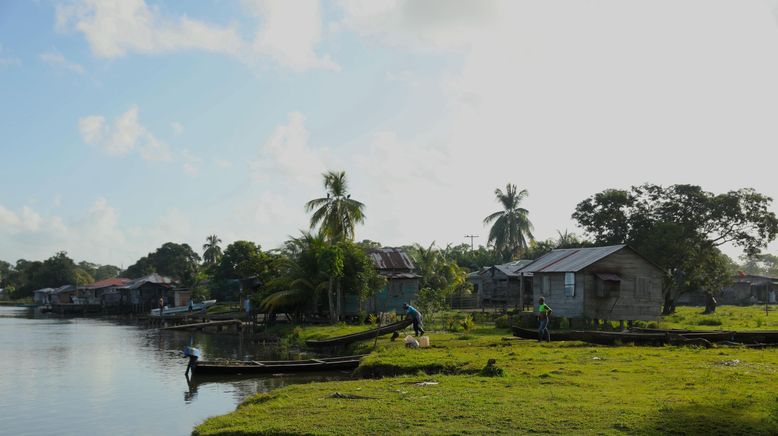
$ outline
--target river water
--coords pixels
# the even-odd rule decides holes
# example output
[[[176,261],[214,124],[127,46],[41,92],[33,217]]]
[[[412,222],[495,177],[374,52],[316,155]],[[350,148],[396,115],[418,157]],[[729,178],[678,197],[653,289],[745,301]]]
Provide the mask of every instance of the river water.
[[[186,435],[207,417],[231,412],[245,397],[289,384],[348,377],[342,374],[209,379],[204,384],[195,379],[191,384],[184,376],[186,361],[182,356],[183,347],[192,343],[204,352],[203,359],[236,358],[263,360],[294,357],[275,349],[268,349],[252,344],[236,335],[214,335],[154,330],[112,320],[89,318],[63,318],[40,314],[31,309],[0,306],[0,435]]]

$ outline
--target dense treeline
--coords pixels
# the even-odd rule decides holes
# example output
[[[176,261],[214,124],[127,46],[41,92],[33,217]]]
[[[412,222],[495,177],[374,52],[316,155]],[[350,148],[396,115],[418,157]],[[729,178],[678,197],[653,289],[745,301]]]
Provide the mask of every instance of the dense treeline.
[[[485,267],[519,259],[535,259],[556,248],[569,248],[628,243],[667,272],[663,288],[666,313],[673,312],[678,296],[686,292],[701,289],[714,292],[726,284],[737,271],[754,274],[778,275],[778,256],[759,252],[778,235],[778,219],[769,208],[773,200],[748,188],[716,195],[693,185],[673,185],[668,187],[646,184],[625,190],[610,189],[596,194],[577,204],[572,217],[585,232],[585,237],[565,231],[545,240],[535,240],[528,210],[520,206],[529,193],[509,183],[505,190],[497,189],[494,197],[503,209],[486,216],[483,225],[491,225],[487,247],[464,244],[444,246],[412,244],[402,247],[413,259],[421,276],[418,304],[430,310],[444,306],[447,296],[468,293],[467,273]],[[364,204],[350,197],[345,172],[328,172],[323,175],[325,196],[310,201],[304,206],[311,215],[310,230],[288,240],[280,248],[268,250],[251,241],[235,241],[222,250],[220,237],[208,234],[202,248],[202,257],[189,244],[168,242],[138,260],[123,271],[114,266],[81,262],[77,264],[61,251],[45,261],[20,260],[14,265],[0,261],[0,287],[6,288],[14,298],[30,296],[34,289],[72,284],[83,284],[119,275],[134,279],[154,272],[171,277],[183,286],[193,288],[198,298],[236,299],[243,279],[253,278],[255,305],[266,311],[284,311],[297,315],[314,306],[334,320],[342,318],[343,294],[365,298],[383,287],[385,283],[372,266],[367,253],[383,245],[372,240],[353,241],[355,226],[366,219]],[[743,248],[742,265],[737,264],[719,250],[726,243]]]

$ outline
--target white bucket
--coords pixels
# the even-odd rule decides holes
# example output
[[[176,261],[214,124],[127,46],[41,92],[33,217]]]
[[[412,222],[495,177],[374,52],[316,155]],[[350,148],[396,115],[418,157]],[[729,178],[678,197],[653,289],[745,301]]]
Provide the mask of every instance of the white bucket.
[[[425,348],[430,346],[430,339],[428,336],[424,336],[419,339],[419,343],[421,348]]]

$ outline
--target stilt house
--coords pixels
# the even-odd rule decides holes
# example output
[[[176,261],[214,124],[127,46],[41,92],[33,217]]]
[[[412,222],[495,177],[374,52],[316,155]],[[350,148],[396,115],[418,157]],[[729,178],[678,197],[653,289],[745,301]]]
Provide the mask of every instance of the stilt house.
[[[554,316],[578,319],[615,320],[654,320],[660,316],[662,301],[662,269],[625,244],[612,246],[553,250],[518,271],[521,275],[533,275],[533,295],[535,303],[542,296],[553,311]]]

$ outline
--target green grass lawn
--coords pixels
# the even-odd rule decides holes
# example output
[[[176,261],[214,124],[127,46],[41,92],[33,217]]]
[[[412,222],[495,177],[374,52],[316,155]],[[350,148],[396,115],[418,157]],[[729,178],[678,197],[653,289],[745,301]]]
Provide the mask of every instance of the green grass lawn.
[[[675,314],[663,317],[658,323],[659,328],[692,329],[735,330],[778,330],[778,305],[769,306],[769,312],[765,314],[765,306],[753,305],[755,306],[719,306],[714,314],[702,315],[703,308],[697,307],[678,307]]]
[[[400,341],[390,342],[387,336],[379,339],[379,349],[364,360],[356,373],[364,379],[296,385],[252,397],[231,414],[208,419],[193,432],[200,435],[289,434],[479,434],[490,433],[515,434],[778,434],[778,348],[760,350],[724,347],[705,349],[685,347],[603,347],[574,342],[544,343],[522,340],[503,340],[509,332],[483,324],[466,333],[433,332],[431,349],[406,349]],[[698,309],[681,309],[671,325],[675,327],[693,327],[683,322],[696,322]],[[489,359],[494,359],[503,376],[484,376],[481,372]],[[723,322],[721,327],[749,325],[754,320],[742,319]],[[298,330],[300,336],[311,337],[319,327]],[[331,332],[352,331],[344,326],[333,326]]]

